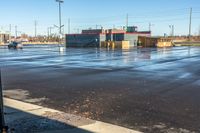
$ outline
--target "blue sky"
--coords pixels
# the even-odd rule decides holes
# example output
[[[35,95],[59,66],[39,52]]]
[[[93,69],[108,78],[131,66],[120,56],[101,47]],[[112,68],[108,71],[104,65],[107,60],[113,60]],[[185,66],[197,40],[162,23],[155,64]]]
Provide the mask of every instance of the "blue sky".
[[[189,8],[192,7],[193,9],[192,34],[199,34],[200,24],[200,0],[66,0],[62,6],[62,20],[65,27],[65,32],[67,32],[67,21],[69,17],[71,21],[71,32],[76,32],[86,28],[94,28],[98,25],[101,25],[106,28],[111,28],[115,26],[117,28],[125,25],[126,15],[128,12],[129,16],[129,25],[135,25],[139,27],[139,30],[148,30],[149,22],[153,23],[152,29],[153,35],[162,35],[165,33],[169,34],[170,30],[169,25],[173,24],[175,27],[175,35],[188,35],[189,13]],[[54,24],[58,25],[58,6],[55,0],[0,0],[0,30],[8,31],[9,27],[9,24],[12,24],[12,31],[14,31],[14,26],[17,25],[18,27],[18,31],[32,35],[34,34],[34,20],[37,20],[38,24],[38,34],[47,34],[47,27],[53,26]],[[52,32],[58,32],[55,28]]]

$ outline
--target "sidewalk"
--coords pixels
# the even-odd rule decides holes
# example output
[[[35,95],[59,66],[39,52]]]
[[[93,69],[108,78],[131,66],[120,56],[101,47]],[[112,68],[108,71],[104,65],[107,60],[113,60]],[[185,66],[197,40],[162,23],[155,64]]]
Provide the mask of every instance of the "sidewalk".
[[[106,123],[89,119],[84,118],[82,117],[69,114],[59,111],[27,103],[21,102],[16,100],[5,98],[4,97],[5,115],[5,119],[6,123],[13,132],[14,133],[68,133],[140,133],[140,132],[129,129],[122,127]]]

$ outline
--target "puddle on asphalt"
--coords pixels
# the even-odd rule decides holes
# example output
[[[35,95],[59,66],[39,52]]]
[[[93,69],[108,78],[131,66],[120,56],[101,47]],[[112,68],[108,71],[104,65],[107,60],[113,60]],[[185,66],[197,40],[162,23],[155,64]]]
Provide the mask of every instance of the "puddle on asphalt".
[[[190,73],[184,73],[182,74],[178,77],[178,78],[182,79],[192,77],[192,74]]]

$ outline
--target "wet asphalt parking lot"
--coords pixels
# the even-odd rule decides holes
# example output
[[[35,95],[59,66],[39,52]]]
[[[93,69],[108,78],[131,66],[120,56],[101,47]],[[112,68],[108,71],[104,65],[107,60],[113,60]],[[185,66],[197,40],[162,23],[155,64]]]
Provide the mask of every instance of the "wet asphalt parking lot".
[[[58,52],[58,46],[54,45],[48,46],[40,45],[36,46],[31,45],[25,46],[23,50],[8,50],[6,47],[0,46],[0,62],[2,73],[4,92],[5,96],[23,101],[37,104],[90,118],[146,132],[150,132],[154,133],[159,132],[200,132],[200,47],[192,47],[154,48],[148,48],[125,50],[113,50],[90,48],[79,49],[77,48],[69,48],[62,52]]]

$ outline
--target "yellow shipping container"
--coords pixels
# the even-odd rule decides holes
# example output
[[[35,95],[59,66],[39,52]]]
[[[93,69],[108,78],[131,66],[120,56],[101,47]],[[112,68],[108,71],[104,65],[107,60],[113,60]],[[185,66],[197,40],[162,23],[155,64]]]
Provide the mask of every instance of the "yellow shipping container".
[[[160,38],[157,43],[157,47],[172,47],[173,45],[172,40],[168,38]]]
[[[112,49],[116,48],[125,49],[130,49],[130,42],[128,41],[103,41],[102,43],[101,41],[101,46],[99,47],[106,48],[114,48]]]

